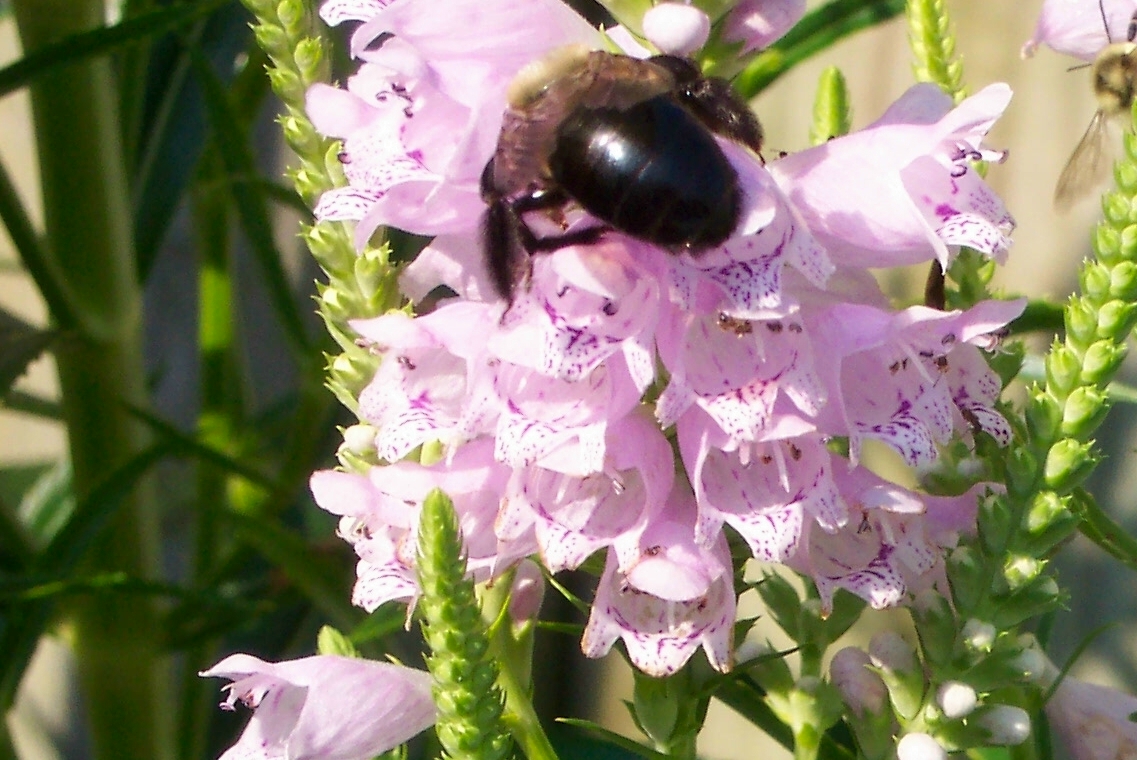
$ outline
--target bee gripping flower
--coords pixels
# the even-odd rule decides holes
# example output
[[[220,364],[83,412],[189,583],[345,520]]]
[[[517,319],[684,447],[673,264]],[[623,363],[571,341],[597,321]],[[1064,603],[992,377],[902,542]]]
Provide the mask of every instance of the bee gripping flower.
[[[244,732],[235,744],[221,756],[221,760],[367,760],[401,744],[434,723],[435,709],[431,699],[431,679],[427,673],[398,665],[331,655],[320,655],[272,664],[246,654],[233,654],[199,675],[231,679],[223,707],[231,710],[238,701],[255,710]]]
[[[1101,0],[1100,7],[1097,1],[1071,0],[1045,0],[1032,38],[1025,43],[1021,51],[1024,58],[1032,56],[1040,44],[1044,44],[1058,52],[1090,62],[1110,43],[1125,41],[1127,29],[1131,18],[1137,7],[1133,0]],[[1103,26],[1103,14],[1108,27]]]

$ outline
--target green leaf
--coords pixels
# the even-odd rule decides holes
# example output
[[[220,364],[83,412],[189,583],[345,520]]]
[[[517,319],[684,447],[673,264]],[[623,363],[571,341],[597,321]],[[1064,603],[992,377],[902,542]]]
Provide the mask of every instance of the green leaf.
[[[159,444],[142,451],[112,473],[100,483],[79,503],[70,519],[52,538],[45,548],[37,554],[29,568],[30,575],[64,576],[71,572],[129,495],[136,484],[167,451]],[[54,603],[48,599],[27,604],[0,608],[0,651],[5,653],[0,660],[0,709],[6,711],[12,707],[15,694],[34,649],[54,610]]]
[[[155,43],[147,59],[145,97],[135,134],[129,140],[140,145],[133,169],[134,234],[141,280],[147,277],[170,225],[195,177],[195,171],[208,138],[209,126],[201,85],[192,74],[191,49],[219,70],[229,71],[249,45],[248,15],[236,4],[217,9],[212,16],[200,20],[194,28],[183,32],[181,38],[166,38]],[[261,104],[261,98],[250,98],[250,107]]]
[[[58,335],[56,330],[41,330],[25,322],[10,312],[0,308],[0,395],[6,393],[20,376],[25,372],[29,364],[41,355]]]
[[[311,355],[311,342],[274,240],[272,226],[263,195],[256,192],[234,191],[233,197],[239,220],[261,269],[270,300],[297,356]],[[228,174],[237,177],[249,177],[258,174],[242,125],[224,85],[200,53],[190,49],[190,57],[194,71],[202,86],[214,143]]]
[[[178,3],[139,15],[115,25],[70,36],[56,43],[44,46],[0,70],[0,97],[27,85],[32,79],[64,64],[111,52],[120,47],[182,26],[208,15],[231,0],[202,0],[198,2]]]
[[[1079,530],[1108,554],[1120,561],[1132,570],[1137,570],[1137,540],[1103,511],[1089,492],[1083,489],[1078,489],[1072,494],[1071,505],[1072,510],[1081,520]]]
[[[608,757],[612,758],[625,757],[639,757],[648,760],[666,760],[672,756],[654,750],[635,741],[605,728],[588,720],[568,718],[557,718],[558,723],[579,729],[593,737],[593,741],[577,739],[574,744],[585,743],[590,752],[578,756],[591,758]],[[624,751],[617,754],[612,751],[613,747]],[[575,755],[565,752],[570,757]],[[555,742],[558,746],[563,742]]]
[[[284,528],[276,522],[268,519],[229,512],[223,516],[237,531],[239,539],[251,546],[286,575],[318,609],[324,612],[336,627],[350,631],[359,621],[359,612],[348,603],[349,596],[345,575],[338,563],[316,553],[304,538]]]
[[[745,99],[752,98],[795,65],[830,46],[845,36],[888,20],[898,15],[904,10],[906,0],[835,0],[810,12],[783,37],[757,56],[734,80],[734,88]]]

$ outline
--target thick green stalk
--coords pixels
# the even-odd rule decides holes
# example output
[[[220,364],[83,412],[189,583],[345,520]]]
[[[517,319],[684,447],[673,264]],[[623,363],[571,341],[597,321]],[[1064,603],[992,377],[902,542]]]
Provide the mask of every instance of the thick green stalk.
[[[135,280],[128,198],[113,74],[108,60],[101,57],[63,66],[37,79],[31,90],[44,205],[47,252],[63,275],[78,327],[55,347],[74,474],[74,489],[80,500],[92,492],[96,485],[143,448],[146,431],[126,412],[126,404],[146,407],[140,336],[141,293]],[[164,707],[163,666],[157,650],[156,609],[141,598],[104,594],[79,598],[67,609],[73,622],[75,647],[96,758],[159,760],[166,758],[169,710]],[[143,489],[136,488],[134,497],[122,505],[91,552],[85,571],[122,571],[138,577],[152,577],[157,545],[156,514]],[[13,9],[26,52],[103,24],[103,0],[15,0]]]

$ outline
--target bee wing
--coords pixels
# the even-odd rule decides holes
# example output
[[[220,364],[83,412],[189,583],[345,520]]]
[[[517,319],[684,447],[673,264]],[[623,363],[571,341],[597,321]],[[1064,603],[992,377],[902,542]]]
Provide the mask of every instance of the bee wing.
[[[1085,133],[1075,148],[1061,174],[1055,190],[1054,203],[1059,210],[1066,210],[1104,180],[1112,162],[1112,154],[1107,148],[1107,130],[1108,120],[1103,111],[1098,110],[1094,115]]]

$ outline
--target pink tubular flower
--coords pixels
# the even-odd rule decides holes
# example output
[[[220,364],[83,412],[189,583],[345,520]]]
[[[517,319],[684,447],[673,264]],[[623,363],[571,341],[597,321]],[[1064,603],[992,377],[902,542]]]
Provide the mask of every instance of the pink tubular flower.
[[[479,178],[498,138],[507,85],[521,67],[559,45],[599,42],[597,33],[559,0],[533,0],[520,4],[506,0],[451,0],[442,14],[424,13],[420,4],[412,2],[391,3],[332,0],[321,9],[328,21],[363,20],[352,39],[353,53],[367,61],[344,90],[316,84],[308,93],[307,111],[318,131],[345,140],[341,159],[350,185],[325,193],[315,210],[318,219],[356,221],[356,244],[361,248],[380,225],[389,225],[420,234],[434,235],[474,229],[481,211]],[[369,46],[381,38],[383,43],[374,50]]]
[[[987,151],[980,142],[1010,101],[1011,90],[1004,84],[991,85],[952,109],[950,99],[934,85],[918,84],[909,89],[879,120],[865,129],[772,162],[770,170],[814,235],[839,266],[868,267],[905,265],[935,259],[946,268],[960,246],[968,246],[1002,261],[1014,223],[998,197],[969,165],[973,160],[1001,161],[1004,154]]]
[[[493,459],[493,442],[486,437],[460,447],[449,460],[429,467],[413,462],[400,462],[389,466],[372,468],[367,477],[337,471],[318,471],[311,476],[310,487],[318,506],[341,517],[339,535],[352,544],[360,559],[352,602],[370,612],[389,600],[413,600],[419,595],[415,571],[418,522],[422,500],[436,487],[444,490],[453,501],[465,542],[469,573],[478,581],[485,581],[508,569],[514,563],[537,549],[532,534],[518,533],[509,544],[500,544],[493,530],[509,475],[508,470]]]
[[[1135,0],[1101,0],[1101,4],[1082,0],[1045,0],[1032,38],[1025,43],[1021,51],[1024,58],[1032,56],[1040,44],[1045,44],[1057,52],[1076,57],[1085,61],[1093,61],[1108,44],[1126,40],[1129,23],[1137,7]]]
[[[610,551],[581,644],[585,656],[598,657],[608,652],[617,639],[622,639],[632,662],[646,674],[660,677],[677,672],[701,645],[713,668],[726,673],[731,667],[733,626],[736,606],[729,550],[724,535],[720,533],[709,547],[695,543],[693,529],[694,502],[689,492],[675,488],[661,514],[644,530],[636,554],[622,562]]]
[[[946,443],[954,431],[968,432],[977,426],[1004,444],[1009,442],[1010,428],[993,406],[1001,388],[998,380],[979,355],[975,345],[989,345],[992,335],[1023,311],[1024,300],[1008,302],[986,301],[965,312],[943,312],[917,306],[896,313],[869,306],[849,304],[832,305],[818,320],[820,352],[832,359],[824,365],[832,401],[819,422],[821,429],[834,435],[849,435],[852,460],[857,461],[862,439],[873,438],[892,446],[912,466],[925,466],[937,458],[936,444]]]
[[[206,677],[219,677],[231,679],[222,708],[232,710],[238,701],[255,710],[242,736],[219,760],[367,760],[401,744],[433,724],[436,716],[431,696],[431,679],[427,673],[393,664],[326,655],[270,664],[246,654],[233,654],[199,675]]]
[[[863,598],[876,609],[898,605],[917,592],[943,581],[942,548],[954,546],[960,533],[973,531],[978,498],[986,486],[981,483],[959,497],[937,497],[913,492],[883,480],[861,467],[849,471],[842,462],[834,465],[836,485],[848,504],[851,518],[839,531],[824,531],[816,524],[809,524],[798,553],[786,564],[812,577],[819,593],[824,611],[830,610],[835,590],[843,588]]]

